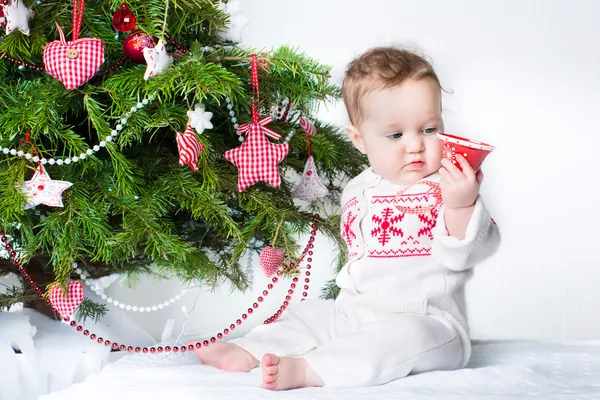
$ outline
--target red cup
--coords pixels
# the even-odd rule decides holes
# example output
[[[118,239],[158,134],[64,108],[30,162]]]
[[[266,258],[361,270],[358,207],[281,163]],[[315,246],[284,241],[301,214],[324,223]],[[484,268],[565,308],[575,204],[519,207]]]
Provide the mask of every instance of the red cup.
[[[462,171],[460,164],[456,161],[456,154],[460,154],[465,157],[471,166],[475,171],[479,170],[483,161],[491,151],[495,150],[495,147],[485,143],[457,136],[444,133],[438,133],[437,136],[442,141],[443,147],[443,157],[452,162],[458,169]]]

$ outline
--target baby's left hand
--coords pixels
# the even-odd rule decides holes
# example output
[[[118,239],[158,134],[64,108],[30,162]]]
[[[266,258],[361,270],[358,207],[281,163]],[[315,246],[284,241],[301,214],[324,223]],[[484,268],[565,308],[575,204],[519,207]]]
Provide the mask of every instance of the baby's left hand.
[[[439,170],[441,176],[440,185],[444,206],[453,209],[468,207],[474,204],[478,195],[481,183],[483,179],[483,174],[480,170],[476,173],[465,158],[461,155],[457,153],[456,158],[462,168],[462,172],[450,161],[444,158],[441,160],[442,166]]]

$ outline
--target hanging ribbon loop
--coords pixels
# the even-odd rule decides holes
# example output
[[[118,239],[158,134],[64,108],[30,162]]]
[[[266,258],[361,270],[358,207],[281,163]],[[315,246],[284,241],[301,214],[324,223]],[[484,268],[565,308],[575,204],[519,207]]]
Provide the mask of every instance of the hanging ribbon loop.
[[[73,9],[73,14],[72,21],[73,19],[73,24],[72,31],[73,29],[72,37],[72,41],[76,41],[79,37],[84,10],[85,4],[85,0],[74,0]]]
[[[249,132],[253,124],[259,125],[263,133],[268,136],[276,140],[280,138],[281,135],[266,127],[266,125],[273,121],[269,115],[261,120],[256,123],[250,124],[243,124],[239,126],[238,131],[239,134],[245,134]]]
[[[255,124],[259,123],[260,94],[259,89],[258,81],[257,60],[257,55],[252,53],[251,66],[252,93],[252,123]]]

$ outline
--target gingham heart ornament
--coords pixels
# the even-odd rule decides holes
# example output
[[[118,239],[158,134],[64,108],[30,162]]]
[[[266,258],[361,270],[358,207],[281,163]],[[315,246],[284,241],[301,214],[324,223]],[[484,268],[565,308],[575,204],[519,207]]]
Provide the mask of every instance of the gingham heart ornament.
[[[95,38],[84,38],[66,42],[63,31],[57,23],[57,27],[60,35],[60,41],[54,41],[46,45],[43,54],[43,61],[47,72],[62,82],[68,90],[74,90],[85,83],[94,76],[104,61],[104,48],[102,40]]]
[[[83,288],[80,282],[76,281],[71,281],[67,286],[67,291],[66,295],[61,287],[57,285],[49,292],[50,301],[57,311],[62,317],[71,317],[76,308],[80,305],[84,297],[83,292]]]
[[[84,10],[84,6],[85,0],[74,0],[73,11],[73,28],[72,41],[66,42],[64,34],[60,26],[56,23],[57,28],[60,36],[60,40],[52,42],[46,45],[43,54],[43,60],[45,68],[48,73],[62,82],[68,90],[73,90],[87,82],[90,78],[94,76],[104,61],[104,46],[102,40],[95,38],[79,38],[79,34]]]
[[[282,250],[278,248],[274,248],[269,246],[265,246],[261,251],[259,257],[261,266],[265,274],[265,276],[270,277],[276,274],[283,263],[284,259],[284,254]]]

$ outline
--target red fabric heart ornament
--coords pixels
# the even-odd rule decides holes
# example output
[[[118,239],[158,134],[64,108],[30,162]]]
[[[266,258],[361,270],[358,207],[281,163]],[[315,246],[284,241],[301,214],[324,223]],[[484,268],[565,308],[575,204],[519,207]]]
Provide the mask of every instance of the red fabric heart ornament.
[[[278,272],[280,267],[283,263],[284,259],[284,255],[282,249],[274,248],[267,246],[262,249],[259,257],[260,259],[260,264],[267,277],[274,275]]]
[[[83,288],[80,282],[76,281],[71,281],[67,287],[67,294],[65,295],[62,288],[59,286],[54,287],[49,294],[51,303],[62,317],[70,317],[83,300]]]
[[[52,42],[46,45],[43,54],[43,62],[48,73],[62,82],[68,90],[74,90],[85,83],[94,76],[104,61],[104,48],[103,43],[100,39],[94,38],[84,38],[68,42],[66,42],[61,27],[58,28],[61,40]]]

